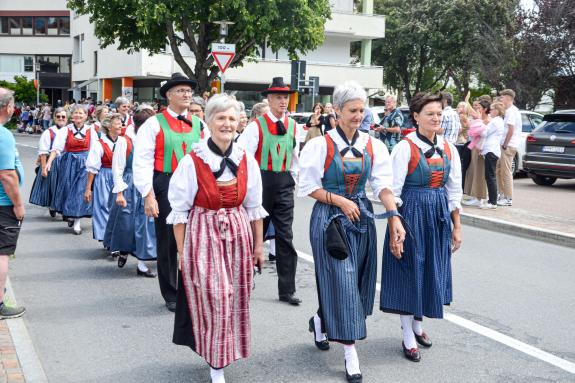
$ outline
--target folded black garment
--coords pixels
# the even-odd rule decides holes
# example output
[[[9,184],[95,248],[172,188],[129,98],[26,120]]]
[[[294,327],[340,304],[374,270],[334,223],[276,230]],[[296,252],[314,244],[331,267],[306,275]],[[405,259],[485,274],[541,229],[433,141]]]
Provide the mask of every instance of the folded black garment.
[[[329,255],[336,259],[340,260],[344,260],[348,257],[349,253],[347,247],[347,243],[343,226],[339,218],[334,218],[330,223],[327,228],[325,234],[326,248]]]

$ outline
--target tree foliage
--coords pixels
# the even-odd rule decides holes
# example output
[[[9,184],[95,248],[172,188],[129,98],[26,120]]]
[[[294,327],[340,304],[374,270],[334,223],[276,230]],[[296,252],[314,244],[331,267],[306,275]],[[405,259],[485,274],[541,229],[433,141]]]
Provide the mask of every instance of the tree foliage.
[[[244,60],[258,52],[261,45],[265,43],[274,50],[286,49],[292,59],[311,50],[323,43],[325,22],[331,15],[328,0],[68,0],[68,7],[80,14],[90,14],[90,20],[95,26],[95,34],[100,40],[101,47],[105,47],[117,42],[120,50],[135,51],[146,50],[153,54],[161,51],[169,45],[177,63],[189,77],[197,80],[200,90],[205,90],[219,71],[210,54],[211,43],[220,41],[219,26],[213,22],[224,20],[235,22],[230,28],[226,43],[236,43],[236,55],[230,66],[235,67],[240,66]],[[196,58],[193,67],[186,63],[182,50],[182,46],[187,46]]]
[[[24,102],[30,104],[35,103],[37,95],[35,86],[34,85],[34,80],[29,80],[24,76],[14,76],[14,82],[0,81],[0,86],[14,91],[14,97],[16,102]],[[40,102],[48,102],[48,96],[44,94],[40,94]]]

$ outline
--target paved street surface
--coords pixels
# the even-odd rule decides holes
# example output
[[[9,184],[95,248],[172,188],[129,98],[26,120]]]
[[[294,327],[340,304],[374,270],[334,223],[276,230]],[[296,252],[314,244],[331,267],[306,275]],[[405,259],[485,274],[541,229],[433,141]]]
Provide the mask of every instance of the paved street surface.
[[[422,351],[422,363],[408,362],[401,353],[401,331],[398,317],[376,311],[368,320],[368,339],[358,342],[358,351],[365,382],[575,382],[575,337],[573,329],[575,278],[575,251],[569,248],[465,226],[463,248],[453,257],[454,303],[448,310],[450,320],[426,320],[423,325],[435,344],[431,349]],[[11,264],[10,275],[12,286],[19,303],[26,306],[25,322],[36,351],[50,382],[209,382],[209,372],[205,363],[191,351],[171,343],[173,315],[164,308],[156,279],[136,278],[136,262],[131,258],[124,269],[118,269],[91,235],[90,227],[86,219],[83,236],[74,236],[63,222],[50,218],[46,210],[29,206],[16,258]],[[336,343],[328,353],[316,350],[306,322],[316,309],[317,302],[313,264],[300,258],[297,281],[298,295],[304,300],[301,307],[295,308],[277,301],[277,280],[273,265],[268,265],[256,279],[251,304],[252,328],[252,353],[250,358],[238,362],[226,369],[226,382],[345,382],[343,349]],[[309,218],[313,202],[307,198],[297,200],[294,226],[295,246],[304,256],[311,253],[308,234]],[[20,151],[27,168],[26,199],[33,179],[34,149],[21,145],[36,146],[37,138],[18,137]],[[509,345],[513,340],[522,342],[514,348],[485,336],[484,328],[493,330]],[[385,222],[378,222],[378,239],[384,238]],[[473,322],[466,328],[455,323],[463,319]],[[551,201],[554,189],[544,188]]]

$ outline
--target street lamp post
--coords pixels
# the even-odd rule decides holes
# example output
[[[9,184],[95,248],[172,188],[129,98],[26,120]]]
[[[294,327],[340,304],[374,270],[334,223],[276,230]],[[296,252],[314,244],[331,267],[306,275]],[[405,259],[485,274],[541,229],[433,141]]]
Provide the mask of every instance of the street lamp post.
[[[225,39],[228,34],[228,26],[236,23],[232,22],[223,20],[221,21],[215,21],[214,23],[219,25],[220,29],[220,41],[221,43],[225,43]],[[224,93],[225,81],[225,76],[222,72],[220,76],[221,80],[221,93]]]
[[[39,78],[40,66],[39,58],[37,57],[35,57],[35,66],[36,92],[36,105],[39,105],[40,99],[40,82]]]

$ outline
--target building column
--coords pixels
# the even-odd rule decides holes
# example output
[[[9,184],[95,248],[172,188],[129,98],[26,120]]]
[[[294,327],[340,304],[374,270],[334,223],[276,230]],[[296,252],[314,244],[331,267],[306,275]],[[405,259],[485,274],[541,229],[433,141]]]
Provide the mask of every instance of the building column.
[[[126,98],[131,101],[133,101],[133,78],[131,77],[123,77],[122,80],[122,96]]]
[[[102,82],[102,88],[101,92],[102,96],[102,101],[104,101],[107,99],[113,101],[112,98],[112,79],[103,79]]]
[[[364,39],[361,43],[361,64],[365,66],[371,66],[372,39]],[[373,4],[373,0],[364,0],[363,3],[362,10],[363,14],[373,15],[373,11],[374,7]]]

